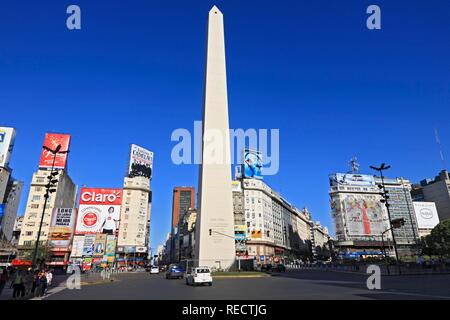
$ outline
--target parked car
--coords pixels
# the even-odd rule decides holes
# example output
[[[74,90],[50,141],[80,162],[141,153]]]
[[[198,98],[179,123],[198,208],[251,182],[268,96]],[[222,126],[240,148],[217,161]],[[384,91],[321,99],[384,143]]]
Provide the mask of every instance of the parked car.
[[[165,275],[166,279],[175,279],[173,278],[179,279],[184,277],[184,273],[185,271],[182,267],[176,264],[171,264],[168,268]]]
[[[157,266],[152,266],[150,269],[150,274],[159,274],[159,267]]]
[[[213,280],[211,275],[211,271],[209,267],[195,267],[197,268],[192,268],[192,270],[187,274],[186,279],[186,285],[191,285],[195,286],[200,285],[207,284],[212,287],[212,284]]]

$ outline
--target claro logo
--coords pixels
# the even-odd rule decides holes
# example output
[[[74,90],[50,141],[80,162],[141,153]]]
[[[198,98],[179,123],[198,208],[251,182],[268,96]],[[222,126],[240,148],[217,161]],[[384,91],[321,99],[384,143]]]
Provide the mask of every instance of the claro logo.
[[[117,191],[109,194],[101,193],[97,193],[94,191],[86,191],[81,194],[81,200],[84,202],[91,202],[108,203],[114,203],[119,197],[120,199],[120,192]]]

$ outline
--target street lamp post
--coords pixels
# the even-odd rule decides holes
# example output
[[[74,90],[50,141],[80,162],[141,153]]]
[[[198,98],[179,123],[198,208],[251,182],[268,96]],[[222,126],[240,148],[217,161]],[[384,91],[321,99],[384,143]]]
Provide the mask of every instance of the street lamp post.
[[[388,170],[391,166],[390,165],[386,166],[384,162],[378,167],[370,166],[370,168],[380,173],[381,181],[381,186],[378,187],[384,191],[381,194],[384,198],[380,201],[385,204],[387,210],[389,223],[389,228],[392,229],[391,222],[390,206],[388,202],[389,197],[388,193],[385,188],[385,185],[383,172],[384,170]],[[396,258],[396,262],[398,269],[399,274],[401,273],[400,268],[398,256],[398,252],[395,238],[395,234],[396,233],[392,232],[392,237],[395,254]]]
[[[36,262],[37,258],[38,248],[40,240],[41,232],[47,204],[50,194],[56,192],[55,186],[58,181],[55,177],[59,174],[54,171],[54,167],[57,155],[60,154],[65,154],[69,152],[69,150],[64,151],[60,151],[61,149],[61,145],[58,145],[55,150],[49,148],[44,145],[43,148],[49,152],[53,154],[53,159],[50,174],[47,178],[48,178],[48,182],[45,187],[46,187],[46,192],[44,196],[44,204],[42,213],[36,242],[33,254],[32,265],[32,269],[34,270],[36,266]]]

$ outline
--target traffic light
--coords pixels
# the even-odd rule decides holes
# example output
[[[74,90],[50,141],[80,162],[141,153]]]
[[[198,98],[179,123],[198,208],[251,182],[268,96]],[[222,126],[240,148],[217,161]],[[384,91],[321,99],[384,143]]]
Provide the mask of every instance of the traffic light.
[[[209,229],[209,234],[211,237],[212,233],[212,229]]]

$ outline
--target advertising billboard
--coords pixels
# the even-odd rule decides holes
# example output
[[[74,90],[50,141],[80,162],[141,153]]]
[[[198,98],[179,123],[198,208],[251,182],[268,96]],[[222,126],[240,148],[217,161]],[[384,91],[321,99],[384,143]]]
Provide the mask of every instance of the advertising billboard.
[[[81,255],[90,257],[91,256],[94,254],[94,247],[96,236],[97,235],[88,235],[84,236],[83,251]]]
[[[108,256],[115,256],[116,246],[116,237],[113,235],[107,235],[106,242],[105,255]]]
[[[82,188],[80,192],[80,198],[77,222],[75,234],[95,234],[100,233],[116,235],[119,227],[120,211],[122,201],[123,189]]]
[[[342,200],[342,209],[345,216],[345,223],[347,234],[351,236],[367,236],[380,235],[386,229],[383,222],[384,210],[380,202],[380,196],[370,195],[346,194]]]
[[[131,146],[128,172],[128,176],[131,177],[142,176],[150,179],[152,175],[153,157],[153,152],[152,152],[137,145],[133,144]]]
[[[329,178],[330,182],[330,186],[342,185],[359,186],[375,186],[375,181],[374,176],[370,175],[357,174],[349,173],[335,173],[337,174],[330,175]]]
[[[94,246],[94,251],[93,256],[96,257],[103,257],[105,253],[106,239],[107,234],[97,234],[95,239]]]
[[[15,135],[15,130],[12,128],[4,127],[0,127],[0,167],[8,167],[9,162],[12,151],[14,145]]]
[[[262,166],[263,168],[262,154],[259,152],[255,150],[248,149],[244,149],[243,159],[244,165],[244,177],[247,178],[253,178],[262,179]]]
[[[81,257],[83,256],[83,252],[85,237],[84,235],[75,235],[73,238],[71,254],[71,257]]]
[[[49,231],[48,239],[52,247],[59,248],[69,248],[74,228],[76,216],[76,210],[73,208],[54,208],[52,215],[51,223]]]
[[[437,210],[434,202],[413,202],[415,214],[419,229],[432,229],[439,223],[439,219]]]
[[[55,160],[54,167],[58,169],[66,169],[68,153],[61,153],[56,155],[56,159],[54,159],[54,154],[51,152],[43,148],[41,154],[39,166],[41,168],[50,168]],[[44,146],[52,150],[56,149],[58,145],[61,145],[61,151],[65,151],[69,150],[71,136],[67,134],[46,133],[44,141]]]

